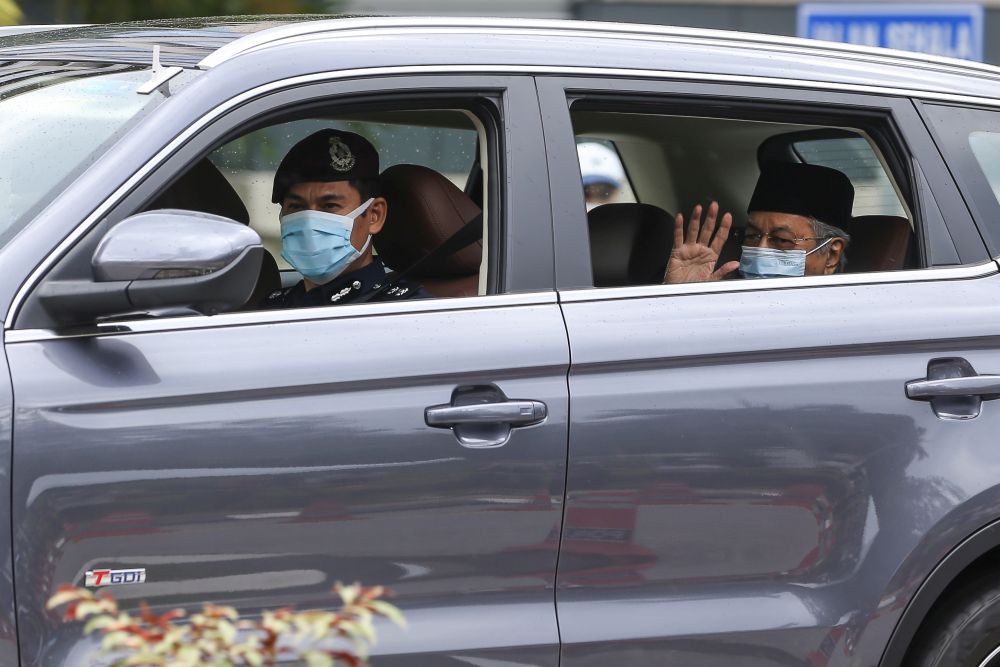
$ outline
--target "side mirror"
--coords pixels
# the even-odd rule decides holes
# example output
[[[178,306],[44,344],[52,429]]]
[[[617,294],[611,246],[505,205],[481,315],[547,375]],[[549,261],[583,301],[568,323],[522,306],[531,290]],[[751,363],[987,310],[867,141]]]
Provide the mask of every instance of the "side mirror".
[[[54,320],[64,325],[92,323],[99,318],[134,312],[150,312],[184,309],[207,315],[233,310],[244,305],[251,295],[256,284],[265,252],[259,235],[249,227],[224,217],[193,211],[165,209],[137,214],[124,220],[111,229],[99,243],[92,260],[94,280],[65,280],[48,282],[41,288],[40,302]]]

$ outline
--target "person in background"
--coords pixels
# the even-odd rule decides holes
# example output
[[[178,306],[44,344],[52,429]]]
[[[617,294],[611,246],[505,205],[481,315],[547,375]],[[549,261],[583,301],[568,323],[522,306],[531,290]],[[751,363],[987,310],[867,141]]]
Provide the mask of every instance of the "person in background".
[[[607,146],[596,142],[583,142],[577,144],[577,148],[587,212],[602,204],[617,202],[626,175],[616,152]]]

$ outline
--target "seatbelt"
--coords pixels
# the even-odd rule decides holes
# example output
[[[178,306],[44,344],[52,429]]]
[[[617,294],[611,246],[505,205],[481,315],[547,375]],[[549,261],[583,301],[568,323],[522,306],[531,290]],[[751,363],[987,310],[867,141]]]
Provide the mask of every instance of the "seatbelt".
[[[356,299],[351,303],[361,303],[369,301],[388,291],[409,277],[428,265],[454,254],[482,238],[483,230],[483,214],[480,212],[442,243],[402,271],[386,274],[386,283],[382,287]]]

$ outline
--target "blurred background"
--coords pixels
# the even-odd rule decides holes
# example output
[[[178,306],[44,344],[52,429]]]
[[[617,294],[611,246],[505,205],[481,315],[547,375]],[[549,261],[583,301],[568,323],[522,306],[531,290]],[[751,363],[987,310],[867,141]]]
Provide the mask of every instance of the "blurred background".
[[[276,13],[323,13],[511,16],[600,20],[737,30],[806,37],[907,49],[1000,64],[1000,0],[927,2],[797,2],[790,0],[508,0],[502,3],[491,0],[0,0],[0,25],[67,23],[97,23],[174,17]]]

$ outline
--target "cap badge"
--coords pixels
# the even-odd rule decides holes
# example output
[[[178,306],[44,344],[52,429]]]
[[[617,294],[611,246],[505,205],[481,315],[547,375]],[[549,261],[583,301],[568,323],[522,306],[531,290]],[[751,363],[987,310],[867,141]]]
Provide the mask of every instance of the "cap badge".
[[[348,145],[339,137],[331,137],[329,140],[329,154],[331,158],[330,165],[335,169],[342,172],[350,170],[356,164],[356,159]]]

